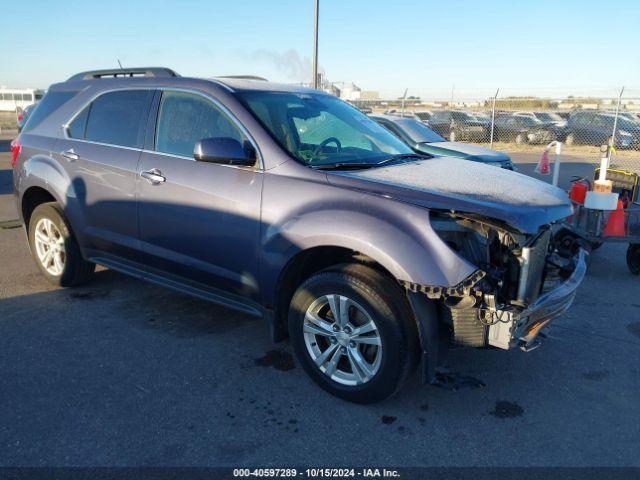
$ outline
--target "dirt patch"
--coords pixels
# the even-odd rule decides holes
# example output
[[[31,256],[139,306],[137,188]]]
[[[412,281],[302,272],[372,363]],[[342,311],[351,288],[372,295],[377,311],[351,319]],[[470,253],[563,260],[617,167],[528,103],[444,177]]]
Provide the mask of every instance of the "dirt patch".
[[[495,404],[494,410],[489,413],[495,417],[503,419],[519,417],[523,415],[524,409],[516,403],[507,401],[497,401]]]
[[[84,292],[75,292],[69,293],[69,298],[76,300],[92,300],[104,298],[110,295],[110,291],[86,291]]]
[[[288,371],[296,368],[291,354],[282,350],[271,350],[262,357],[255,359],[254,360],[255,365],[263,367],[271,367],[277,370],[284,371]]]
[[[382,423],[386,425],[388,425],[394,423],[397,419],[397,417],[393,416],[391,416],[383,415],[381,418]]]
[[[632,334],[640,338],[640,322],[633,322],[627,325],[627,330]]]
[[[582,377],[585,379],[593,381],[599,381],[604,379],[609,376],[609,371],[607,370],[600,370],[598,371],[589,371],[582,373]]]

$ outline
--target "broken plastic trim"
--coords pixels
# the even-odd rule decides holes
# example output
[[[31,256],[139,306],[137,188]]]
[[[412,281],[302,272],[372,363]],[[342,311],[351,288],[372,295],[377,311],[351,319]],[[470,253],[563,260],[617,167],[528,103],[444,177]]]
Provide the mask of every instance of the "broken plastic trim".
[[[401,280],[400,283],[405,289],[415,293],[424,293],[429,299],[438,299],[444,296],[455,296],[460,297],[470,295],[472,288],[486,276],[486,272],[479,269],[473,273],[458,284],[452,287],[442,286],[421,285],[416,283]]]

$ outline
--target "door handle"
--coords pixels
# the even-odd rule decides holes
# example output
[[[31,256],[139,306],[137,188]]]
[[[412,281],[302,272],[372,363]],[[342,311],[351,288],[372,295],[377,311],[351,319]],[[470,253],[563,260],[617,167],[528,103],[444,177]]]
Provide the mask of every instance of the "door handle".
[[[166,181],[166,177],[163,176],[160,170],[154,168],[150,170],[141,172],[140,175],[153,185],[161,184]]]
[[[80,157],[74,150],[72,147],[71,149],[61,152],[61,156],[65,158],[66,160],[71,161],[75,161],[79,159]]]

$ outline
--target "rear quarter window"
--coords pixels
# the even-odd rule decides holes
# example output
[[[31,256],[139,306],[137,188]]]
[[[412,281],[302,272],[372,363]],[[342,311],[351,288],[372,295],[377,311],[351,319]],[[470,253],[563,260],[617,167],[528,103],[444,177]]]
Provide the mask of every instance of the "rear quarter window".
[[[87,121],[90,108],[89,105],[79,113],[69,125],[67,129],[67,133],[69,137],[77,139],[85,139],[85,134]]]
[[[46,94],[33,111],[30,116],[22,131],[27,132],[31,130],[37,126],[64,104],[76,95],[77,92],[73,91],[54,91]]]

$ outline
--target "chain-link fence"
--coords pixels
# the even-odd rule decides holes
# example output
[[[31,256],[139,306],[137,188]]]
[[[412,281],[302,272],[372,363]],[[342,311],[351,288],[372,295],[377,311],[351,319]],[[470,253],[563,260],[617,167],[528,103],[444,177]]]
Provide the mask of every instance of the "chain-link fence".
[[[563,91],[556,89],[517,89],[513,88],[460,90],[453,87],[449,91],[420,89],[364,91],[352,86],[348,90],[341,84],[331,84],[333,92],[367,112],[412,116],[424,123],[447,140],[474,143],[512,154],[537,155],[552,141],[562,142],[562,155],[596,164],[602,155],[603,145],[610,145],[611,166],[640,173],[640,88],[598,88]]]

